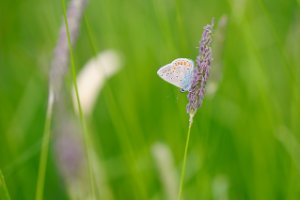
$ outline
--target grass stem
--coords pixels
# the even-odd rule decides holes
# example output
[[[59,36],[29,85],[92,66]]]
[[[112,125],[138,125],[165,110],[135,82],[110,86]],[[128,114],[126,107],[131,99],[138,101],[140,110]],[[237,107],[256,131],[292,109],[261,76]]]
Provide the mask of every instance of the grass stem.
[[[0,199],[3,200],[11,200],[6,184],[4,177],[1,170],[0,171]]]
[[[91,155],[90,148],[90,143],[91,143],[88,135],[87,130],[84,119],[78,91],[78,87],[77,83],[76,72],[74,57],[74,55],[71,41],[70,34],[67,17],[65,2],[66,1],[62,0],[62,3],[64,18],[66,29],[67,36],[69,49],[70,49],[70,56],[71,64],[72,78],[75,90],[76,97],[79,114],[80,121],[83,133],[84,140],[85,146],[85,151],[87,159],[88,171],[92,198],[90,199],[96,199],[95,184],[93,174]]]
[[[48,155],[49,147],[51,132],[50,130],[51,126],[52,116],[53,110],[54,94],[50,85],[49,89],[48,102],[46,117],[44,130],[42,142],[41,147],[41,152],[39,162],[38,176],[36,190],[36,195],[35,200],[39,200],[43,199],[43,195],[45,180],[45,176],[47,164]]]
[[[136,194],[138,199],[146,199],[147,197],[146,189],[136,167],[136,161],[134,155],[134,151],[131,145],[130,140],[127,135],[125,129],[126,131],[126,126],[123,119],[121,119],[119,112],[119,108],[118,108],[116,100],[114,96],[111,88],[109,84],[105,87],[107,87],[107,95],[104,95],[106,99],[110,106],[108,106],[109,112],[111,118],[117,133],[120,140],[120,143],[124,152],[128,152],[128,153],[124,158],[129,168],[129,172],[133,180],[132,187],[135,188]],[[91,45],[94,54],[96,57],[98,50],[98,48],[94,39],[91,27],[90,28],[88,17],[84,15],[84,22],[87,30],[89,41]]]
[[[180,182],[178,196],[178,200],[181,200],[182,193],[183,189],[183,185],[185,176],[186,166],[187,153],[189,144],[190,136],[191,129],[193,121],[193,115],[190,115],[188,131],[187,136],[185,147],[184,154],[183,163],[181,171]]]

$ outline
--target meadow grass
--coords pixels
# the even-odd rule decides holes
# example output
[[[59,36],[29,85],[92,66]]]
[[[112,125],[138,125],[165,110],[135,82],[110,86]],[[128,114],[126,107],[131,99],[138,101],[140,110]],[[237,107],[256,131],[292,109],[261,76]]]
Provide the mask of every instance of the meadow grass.
[[[178,200],[180,200],[182,198],[182,194],[184,183],[186,167],[186,163],[187,155],[189,144],[190,138],[190,134],[193,121],[191,121],[193,120],[189,121],[189,124],[188,129],[186,142],[184,152],[183,161],[180,177],[180,183],[178,191]]]
[[[121,71],[107,81],[99,96],[95,109],[85,123],[96,154],[104,168],[112,195],[111,199],[168,199],[151,153],[151,147],[159,141],[169,148],[172,154],[178,180],[183,162],[187,162],[182,199],[253,199],[257,200],[280,199],[298,199],[300,191],[299,178],[299,160],[296,155],[299,150],[300,132],[300,100],[299,87],[300,83],[299,52],[300,9],[298,0],[269,2],[264,0],[244,1],[229,0],[220,2],[216,0],[199,2],[195,0],[179,1],[140,1],[134,0],[126,1],[108,0],[98,1],[90,0],[85,11],[86,18],[82,21],[77,44],[73,50],[73,76],[92,57],[100,51],[110,48],[120,51],[124,58],[124,65]],[[43,199],[69,199],[68,192],[57,169],[52,139],[45,143],[41,133],[51,124],[47,112],[48,71],[64,12],[60,1],[44,1],[38,2],[30,0],[25,2],[3,1],[1,5],[0,62],[0,142],[0,165],[11,199],[34,199],[40,159],[40,143],[49,145],[49,155],[45,174]],[[174,87],[162,81],[155,73],[158,68],[176,58],[181,57],[195,58],[198,52],[197,45],[202,32],[202,28],[213,16],[217,22],[224,13],[228,16],[228,24],[222,57],[222,77],[215,95],[204,99],[201,111],[194,119],[189,149],[186,154],[186,161],[183,160],[186,138],[188,116],[186,112],[187,97]],[[75,78],[70,74],[65,81],[71,86]],[[100,190],[95,183],[96,196]]]
[[[85,153],[87,161],[87,169],[89,177],[90,188],[91,192],[91,199],[96,199],[96,191],[95,187],[94,176],[92,166],[93,166],[92,161],[92,152],[91,147],[92,149],[92,144],[90,141],[89,133],[88,133],[82,109],[79,96],[78,89],[76,74],[76,70],[75,61],[72,44],[71,41],[71,37],[68,23],[67,10],[66,12],[65,0],[62,0],[63,14],[64,18],[64,22],[66,29],[67,37],[68,41],[68,45],[70,52],[71,69],[72,75],[72,79],[75,90],[77,106],[78,108],[80,122],[82,130],[82,132],[84,140]]]
[[[5,180],[1,170],[0,171],[0,198],[4,200],[10,200],[10,196],[8,191],[7,188]]]

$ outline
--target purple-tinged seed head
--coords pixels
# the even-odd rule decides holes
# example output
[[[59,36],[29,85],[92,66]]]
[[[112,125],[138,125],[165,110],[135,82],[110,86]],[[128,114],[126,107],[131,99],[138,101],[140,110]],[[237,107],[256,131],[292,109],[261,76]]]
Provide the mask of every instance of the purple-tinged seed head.
[[[211,46],[212,40],[212,34],[214,23],[212,19],[212,23],[205,26],[203,31],[199,49],[199,54],[196,60],[196,65],[194,69],[192,80],[191,89],[189,90],[188,97],[187,113],[189,113],[191,118],[190,117],[191,120],[199,108],[202,104],[205,93],[205,87],[207,79],[208,78],[212,60]]]

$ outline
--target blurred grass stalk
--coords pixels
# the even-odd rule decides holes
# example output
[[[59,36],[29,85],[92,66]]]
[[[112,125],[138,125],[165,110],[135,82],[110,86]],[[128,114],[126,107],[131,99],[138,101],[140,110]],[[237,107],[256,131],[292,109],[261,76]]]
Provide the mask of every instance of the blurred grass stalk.
[[[72,95],[74,107],[81,121],[82,128],[85,145],[87,162],[88,162],[89,175],[90,182],[92,179],[92,195],[88,194],[83,171],[84,167],[82,164],[80,156],[82,156],[81,150],[84,149],[81,139],[78,134],[70,134],[68,138],[71,139],[75,139],[74,143],[70,145],[70,141],[66,142],[69,144],[69,148],[65,145],[59,145],[57,149],[57,157],[60,158],[59,166],[61,170],[69,188],[69,194],[72,199],[113,199],[113,195],[108,186],[104,169],[94,150],[94,145],[90,137],[89,137],[86,125],[84,121],[84,116],[89,117],[92,111],[93,111],[96,100],[106,80],[120,70],[122,61],[120,54],[113,50],[107,50],[97,54],[94,58],[90,59],[80,72],[78,76],[78,85],[72,54],[71,52],[73,82]],[[76,124],[73,120],[70,124],[71,132],[76,133]],[[77,164],[78,169],[75,169],[74,174],[69,173],[66,171],[75,167],[70,165]],[[64,143],[64,138],[59,136],[58,143]],[[60,128],[67,128],[66,132],[68,132],[68,127],[66,127],[64,123],[61,123]],[[77,157],[72,150],[79,150]],[[96,191],[95,186],[101,189]],[[67,158],[71,159],[69,164]],[[93,43],[94,51],[95,49],[95,44]],[[64,130],[59,131],[64,134]],[[78,138],[80,142],[75,142]],[[62,120],[58,120],[59,123]],[[78,176],[76,181],[76,175]],[[66,117],[67,119],[71,117]],[[70,49],[72,51],[71,46]]]
[[[4,177],[1,170],[0,171],[0,199],[3,200],[10,200],[10,196],[6,185]]]
[[[87,118],[91,113],[94,109],[95,102],[100,93],[102,88],[105,83],[106,79],[118,72],[121,67],[121,55],[117,52],[113,50],[107,50],[99,53],[96,57],[89,60],[85,65],[78,75],[78,92],[83,112]],[[91,157],[92,171],[95,176],[96,186],[101,189],[97,190],[96,195],[101,199],[113,199],[113,195],[109,188],[107,184],[107,179],[106,174],[101,162],[97,157],[94,147],[93,141],[89,141]],[[82,184],[78,185],[79,181],[78,180],[74,182],[72,175],[64,173],[71,189],[69,193],[75,199],[86,199],[86,196],[77,192],[81,189],[78,189],[86,186]],[[73,153],[64,145],[59,145],[57,150],[59,158],[61,153],[66,152],[66,157],[71,157],[72,161]],[[62,158],[59,165],[64,169],[68,169],[73,168],[64,158]],[[73,103],[78,115],[80,114],[76,106],[77,102],[75,87],[73,87],[72,92]],[[72,148],[78,149],[79,144]],[[76,122],[71,125],[76,127]],[[75,162],[79,158],[74,158]],[[66,142],[70,144],[70,141]],[[64,124],[61,125],[63,128]]]
[[[133,149],[130,140],[128,136],[128,132],[126,127],[126,123],[121,116],[120,109],[118,106],[112,90],[108,84],[107,89],[107,95],[104,96],[109,104],[108,108],[110,116],[119,139],[121,146],[123,152],[126,152],[124,159],[129,171],[130,176],[132,177],[131,186],[135,195],[137,199],[145,199],[147,198],[145,182],[138,171],[136,163],[137,163]],[[95,41],[94,36],[90,27],[88,18],[85,15],[85,25],[87,30],[90,43],[96,57],[94,61],[98,60],[99,64],[101,63],[101,71],[99,67],[97,67],[96,71],[102,72],[105,79],[111,76],[112,71],[117,71],[118,67],[109,66],[112,68],[108,70],[106,65],[118,64],[117,60],[121,61],[117,56],[116,51],[112,57],[114,51],[110,51],[110,56],[104,56],[109,59],[104,62],[101,61],[100,56],[98,52]],[[97,87],[101,88],[102,82],[98,80],[96,83],[99,84]],[[95,89],[90,89],[91,95]],[[91,100],[91,102],[85,105],[93,104]],[[112,58],[117,59],[112,62]],[[111,64],[106,62],[110,60]],[[90,69],[89,71],[95,71]],[[106,50],[106,54],[108,53]],[[101,76],[97,77],[100,78]],[[78,78],[81,79],[81,77]]]
[[[64,15],[64,23],[61,28],[60,32],[60,36],[56,47],[54,52],[54,56],[50,67],[49,84],[48,104],[47,109],[45,126],[42,143],[41,150],[37,184],[36,189],[36,199],[38,200],[43,199],[44,188],[45,182],[45,178],[48,156],[49,147],[51,131],[51,123],[53,115],[53,109],[56,103],[65,101],[61,100],[65,97],[62,91],[65,76],[68,71],[69,57],[71,55],[73,80],[76,86],[76,76],[75,72],[74,59],[72,49],[76,42],[79,30],[79,26],[81,17],[87,1],[85,0],[72,0],[69,7],[68,12],[68,17],[67,17],[65,5],[64,0],[62,0],[62,4]],[[94,194],[93,185],[93,180],[91,178],[90,182],[92,190],[92,194]],[[81,114],[81,122],[83,122],[83,117]],[[81,104],[78,102],[79,108]],[[90,174],[90,179],[92,176]]]
[[[120,70],[122,61],[119,53],[114,50],[107,50],[102,52],[101,52],[94,58],[90,59],[80,72],[77,79],[78,85],[78,89],[80,100],[84,115],[89,116],[93,109],[97,98],[106,80],[116,73]],[[73,103],[78,115],[78,110],[76,106],[77,101],[75,88],[74,86],[72,91]]]
[[[214,32],[215,32],[214,37],[214,41],[212,45],[212,48],[214,57],[212,63],[213,61],[213,67],[211,68],[210,75],[209,79],[207,83],[207,96],[213,98],[216,93],[218,89],[220,83],[222,79],[223,71],[223,55],[224,43],[226,35],[226,30],[228,22],[228,18],[227,15],[223,15],[220,19]]]
[[[300,157],[299,159],[300,151],[300,144],[299,144],[297,139],[294,134],[290,132],[287,128],[287,127],[282,126],[280,127],[279,127],[277,132],[275,132],[275,136],[276,138],[283,146],[289,154],[291,158],[294,162],[296,166],[300,173]]]
[[[67,35],[68,46],[70,51],[71,68],[73,85],[74,85],[76,96],[79,115],[79,118],[82,132],[84,143],[85,154],[87,161],[87,168],[89,179],[90,192],[91,191],[90,195],[90,199],[96,199],[96,192],[92,165],[93,167],[92,160],[92,154],[93,152],[92,147],[91,140],[88,134],[87,129],[85,122],[81,105],[79,95],[77,82],[76,73],[75,61],[74,56],[72,44],[72,38],[71,36],[73,32],[72,31],[69,27],[68,17],[67,16],[65,2],[64,0],[61,0],[63,9],[65,26]],[[69,9],[69,10],[68,14],[72,13],[72,9]],[[70,28],[72,24],[72,21],[70,21]],[[87,3],[85,2],[81,2],[85,5]],[[79,20],[77,24],[79,27]],[[79,3],[74,1],[74,2],[76,3],[74,4]],[[72,8],[72,3],[70,7]],[[80,17],[82,16],[80,12]],[[79,7],[83,7],[82,5]],[[72,18],[69,19],[72,20]],[[81,188],[76,188],[79,189]]]
[[[172,153],[170,149],[166,144],[160,143],[155,143],[152,147],[152,154],[154,158],[155,163],[159,172],[160,178],[163,185],[165,194],[165,198],[163,199],[172,200],[176,199],[176,193],[177,189],[178,179],[176,171],[176,168],[174,164]]]
[[[213,178],[212,183],[212,189],[213,199],[216,200],[226,200],[230,199],[229,196],[229,183],[228,178],[224,175],[217,175]]]
[[[46,170],[48,156],[50,137],[50,132],[53,109],[54,97],[53,91],[51,86],[49,86],[48,103],[47,108],[45,125],[42,142],[41,147],[40,160],[39,162],[38,177],[36,189],[36,199],[39,200],[43,199],[43,195],[45,178]]]
[[[299,96],[299,87],[296,86],[296,78],[298,77],[297,68],[298,60],[293,67],[292,61],[293,59],[291,47],[295,45],[298,50],[299,46],[299,34],[296,34],[291,37],[287,37],[293,45],[288,45],[286,49],[282,48],[281,39],[279,35],[279,31],[274,28],[276,22],[272,20],[270,16],[271,10],[265,1],[258,1],[254,3],[257,8],[255,19],[249,17],[248,11],[241,15],[234,15],[233,21],[241,28],[241,34],[245,43],[245,50],[249,59],[249,64],[251,61],[251,68],[247,69],[254,74],[248,74],[251,79],[251,88],[255,91],[256,99],[260,100],[260,112],[264,114],[264,126],[255,127],[256,131],[264,129],[264,133],[275,133],[275,138],[285,147],[295,164],[297,169],[299,169],[299,144],[295,133],[300,132],[297,128],[299,124],[299,116],[297,111],[299,107],[296,100]],[[269,180],[275,178],[267,173],[273,170],[266,166],[266,161],[269,157],[268,151],[272,151],[278,157],[278,151],[269,147],[272,145],[266,145],[266,141],[262,140],[268,134],[261,134],[259,138],[253,136],[256,140],[250,140],[250,151],[256,152],[255,159],[253,159],[255,175],[251,186],[253,191],[253,196],[256,200],[259,196],[262,199],[274,199],[277,195],[281,195],[280,191],[274,190],[274,185],[270,184]],[[281,96],[286,96],[285,103],[288,107],[280,105],[283,103],[276,97],[276,90],[274,87],[274,80],[271,73],[267,70],[266,63],[268,58],[264,56],[269,54],[264,51],[270,52],[270,46],[272,49],[272,59],[276,59],[276,65],[271,67],[280,75],[280,79],[276,79],[276,83],[279,80],[286,93]],[[231,1],[232,13],[235,14],[240,11],[235,8],[234,1]],[[290,109],[292,115],[285,121],[286,108]],[[286,178],[288,187],[294,189],[291,185],[289,178]],[[295,118],[295,122],[294,130],[289,127],[293,122]],[[261,145],[264,155],[257,149]],[[260,38],[258,34],[264,34],[266,37]],[[264,42],[265,38],[269,42],[267,46]],[[296,51],[297,58],[299,58],[299,51]],[[247,6],[251,7],[250,0]],[[282,127],[276,128],[280,123]],[[267,138],[268,144],[271,138]],[[294,110],[297,114],[293,116]],[[273,137],[274,135],[268,135]],[[269,177],[264,176],[269,175]]]

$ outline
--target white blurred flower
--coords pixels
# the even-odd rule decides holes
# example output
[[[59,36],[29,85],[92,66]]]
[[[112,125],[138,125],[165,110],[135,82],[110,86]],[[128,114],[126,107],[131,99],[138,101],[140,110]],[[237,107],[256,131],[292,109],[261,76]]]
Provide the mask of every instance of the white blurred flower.
[[[230,4],[231,4],[232,11],[234,18],[237,22],[241,22],[243,20],[245,13],[246,6],[247,4],[247,0],[230,0]]]
[[[176,199],[177,197],[177,192],[178,180],[176,172],[176,168],[174,164],[172,153],[170,149],[166,144],[160,143],[155,143],[152,147],[152,154],[154,158],[156,165],[160,175],[160,178],[164,188],[166,197],[165,199],[172,200]]]
[[[215,200],[225,200],[229,199],[228,194],[229,187],[229,183],[227,177],[223,175],[216,175],[218,176],[214,177],[212,184],[212,188],[213,196]]]
[[[295,134],[291,132],[288,128],[284,126],[280,126],[276,132],[275,133],[275,137],[284,147],[289,154],[290,154],[291,158],[294,162],[299,171],[300,171],[300,157],[299,159],[300,151],[300,146],[299,141],[295,135]]]
[[[77,77],[78,90],[81,104],[84,115],[89,115],[93,109],[97,98],[106,80],[113,75],[118,72],[121,67],[122,62],[121,61],[121,57],[119,53],[113,50],[107,50],[98,54],[97,57],[90,60],[88,62],[79,73]],[[77,107],[77,103],[75,91],[74,87],[72,93],[73,98],[73,102],[75,106],[76,111],[78,111]]]

